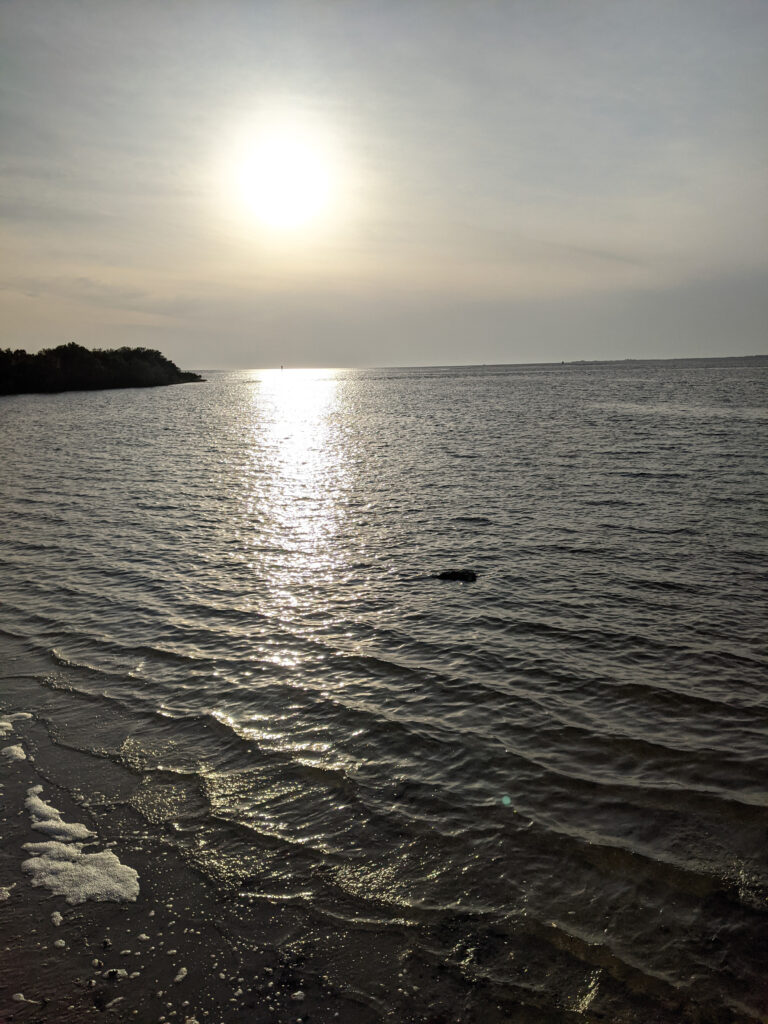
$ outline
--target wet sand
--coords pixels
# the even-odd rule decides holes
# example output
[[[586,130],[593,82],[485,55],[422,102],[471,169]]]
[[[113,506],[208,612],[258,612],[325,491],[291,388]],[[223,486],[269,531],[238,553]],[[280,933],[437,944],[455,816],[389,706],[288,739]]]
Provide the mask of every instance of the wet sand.
[[[234,876],[213,877],[195,867],[196,843],[165,805],[175,788],[156,771],[150,788],[143,772],[99,754],[99,738],[106,743],[106,720],[93,719],[94,754],[68,746],[59,726],[44,713],[11,721],[12,730],[1,739],[0,748],[21,747],[25,760],[0,757],[0,886],[9,893],[0,906],[0,1024],[13,1021],[49,1024],[97,1019],[148,1022],[283,1024],[503,1024],[619,1024],[623,1020],[648,1020],[658,1024],[730,1024],[755,1019],[748,1012],[718,1011],[675,991],[660,978],[650,991],[648,979],[618,964],[604,963],[620,980],[603,982],[600,1006],[589,989],[578,1006],[548,1007],[557,991],[556,962],[538,960],[522,935],[517,954],[533,977],[549,975],[546,988],[520,981],[501,996],[490,972],[484,977],[481,963],[442,963],[437,952],[431,960],[408,942],[408,921],[386,929],[376,920],[348,919],[341,904],[331,916],[311,906],[293,904],[261,889],[257,847],[253,848]],[[46,840],[25,803],[36,786],[39,798],[60,812],[63,823],[80,824],[94,834],[85,850],[110,851],[139,878],[136,900],[74,903],[34,885],[21,866],[31,855],[25,846]],[[27,709],[34,711],[41,695],[29,677],[5,675],[0,719]],[[431,937],[456,942],[455,932]]]
[[[528,1007],[483,997],[483,984],[403,950],[399,940],[372,925],[352,938],[341,914],[336,926],[308,926],[307,913],[267,895],[261,896],[207,877],[173,847],[162,820],[141,797],[141,775],[110,760],[67,747],[33,716],[12,721],[13,732],[0,739],[0,748],[22,746],[26,759],[0,758],[0,889],[8,888],[8,898],[0,903],[0,1023],[68,1024],[88,1020],[238,1024],[367,1024],[387,1020],[409,1024],[496,1024],[512,1020],[521,1024],[547,1024],[554,1019]],[[45,841],[25,803],[36,786],[39,798],[58,810],[65,823],[81,823],[94,834],[85,851],[111,850],[123,865],[138,872],[139,892],[136,900],[70,902],[33,882],[21,865],[31,857],[26,845]],[[24,692],[27,683],[5,677],[6,694]],[[17,701],[6,702],[0,720],[22,709]]]
[[[137,781],[117,766],[87,763],[94,760],[76,752],[53,748],[41,727],[32,721],[16,721],[14,736],[5,738],[3,745],[21,744],[29,755],[27,760],[2,760],[0,808],[0,887],[10,887],[8,899],[0,904],[0,1021],[71,1022],[107,1016],[117,1020],[162,1021],[261,1021],[366,1022],[375,1019],[371,1010],[339,993],[288,949],[298,921],[281,908],[253,906],[247,935],[240,917],[232,913],[209,884],[175,854],[126,803]],[[20,865],[30,857],[23,845],[42,841],[40,833],[33,831],[25,803],[30,787],[43,785],[41,797],[58,809],[67,822],[81,822],[98,835],[100,850],[109,843],[122,862],[139,872],[140,892],[136,901],[70,903],[43,887],[35,887]],[[50,779],[52,768],[78,777],[84,805]],[[87,796],[90,781],[100,785]],[[51,918],[58,911],[60,924]]]

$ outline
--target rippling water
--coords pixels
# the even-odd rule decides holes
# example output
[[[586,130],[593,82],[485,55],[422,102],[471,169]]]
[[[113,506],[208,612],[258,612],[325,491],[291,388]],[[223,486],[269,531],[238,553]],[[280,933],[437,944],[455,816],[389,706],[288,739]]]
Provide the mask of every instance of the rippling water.
[[[206,384],[151,390],[12,397],[1,400],[0,625],[5,641],[46,662],[35,693],[56,740],[126,764],[142,776],[133,804],[232,900],[285,900],[302,910],[313,943],[339,961],[338,935],[350,947],[408,955],[439,971],[441,981],[409,999],[434,1008],[447,988],[463,1000],[459,1018],[532,1020],[713,1021],[760,1019],[766,1006],[768,703],[765,640],[767,366],[705,362],[385,370],[210,373]],[[348,983],[382,1008],[398,1002],[371,965],[343,962]],[[433,575],[455,566],[477,570],[476,583],[443,582]]]

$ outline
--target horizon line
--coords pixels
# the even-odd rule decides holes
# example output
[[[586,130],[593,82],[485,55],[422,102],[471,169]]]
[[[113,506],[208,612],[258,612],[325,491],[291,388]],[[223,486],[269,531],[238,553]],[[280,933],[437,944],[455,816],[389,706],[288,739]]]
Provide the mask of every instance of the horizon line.
[[[641,364],[677,362],[696,363],[719,361],[721,362],[768,361],[768,353],[752,353],[754,354],[713,356],[626,357],[619,359],[578,359],[520,362],[464,363],[426,363],[391,365],[335,366],[324,364],[309,365],[233,366],[225,367],[197,366],[192,369],[196,372],[240,372],[275,370],[295,371],[300,370],[330,370],[343,371],[431,369],[484,368],[515,367],[592,365],[627,363]]]

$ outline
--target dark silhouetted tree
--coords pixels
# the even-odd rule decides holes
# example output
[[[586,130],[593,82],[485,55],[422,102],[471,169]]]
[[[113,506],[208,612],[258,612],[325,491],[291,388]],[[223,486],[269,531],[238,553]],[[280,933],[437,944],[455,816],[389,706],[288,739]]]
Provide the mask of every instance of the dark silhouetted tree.
[[[198,374],[182,371],[171,361],[156,350],[124,347],[113,350],[90,350],[73,342],[51,349],[45,349],[36,354],[29,354],[22,350],[0,350],[0,395],[27,392],[48,392],[158,386],[203,380]]]

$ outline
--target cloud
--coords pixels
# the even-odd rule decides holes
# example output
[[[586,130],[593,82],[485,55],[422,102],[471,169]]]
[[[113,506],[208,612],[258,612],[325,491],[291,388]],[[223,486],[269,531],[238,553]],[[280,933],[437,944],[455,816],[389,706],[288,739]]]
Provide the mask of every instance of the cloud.
[[[108,315],[131,314],[117,323],[195,327],[200,319],[237,351],[247,318],[269,309],[273,324],[286,323],[314,360],[313,317],[320,315],[357,339],[365,328],[358,315],[336,315],[334,304],[401,322],[416,316],[425,351],[439,359],[439,340],[453,334],[440,309],[457,301],[494,324],[504,308],[514,324],[519,304],[547,302],[567,333],[577,299],[644,309],[640,295],[678,295],[682,320],[697,307],[696,282],[751,281],[768,269],[765,170],[768,142],[761,101],[768,83],[764,54],[768,35],[768,9],[749,2],[632,0],[493,4],[373,3],[236,2],[168,4],[28,0],[6,4],[0,52],[6,86],[0,98],[0,123],[6,155],[0,168],[0,214],[6,234],[6,276],[22,283],[3,294],[13,313],[4,320],[26,338],[58,326],[67,333],[106,329]],[[329,128],[348,162],[345,216],[329,234],[293,246],[271,244],[245,216],[221,203],[221,163],[232,138],[270,110],[291,107]],[[374,363],[383,332],[370,327],[371,349],[360,349],[359,360]],[[748,287],[743,294],[756,310],[756,292]]]

